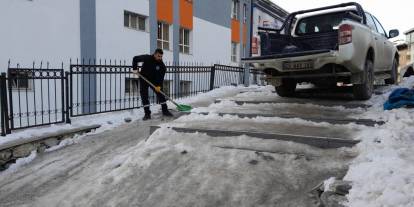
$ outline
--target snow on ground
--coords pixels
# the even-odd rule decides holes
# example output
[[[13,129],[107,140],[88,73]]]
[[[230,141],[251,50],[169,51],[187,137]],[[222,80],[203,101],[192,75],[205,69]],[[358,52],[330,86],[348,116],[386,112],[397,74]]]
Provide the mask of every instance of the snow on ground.
[[[336,106],[332,107],[324,106],[319,105],[310,103],[270,103],[252,104],[246,103],[239,105],[231,99],[225,99],[218,103],[210,105],[209,107],[199,107],[192,110],[192,112],[201,113],[231,113],[254,114],[274,115],[283,114],[300,115],[304,116],[321,117],[321,116],[334,118],[332,117],[343,118],[345,116],[349,118],[364,118],[359,115],[365,111],[365,109],[359,108],[348,109],[343,106]]]
[[[247,206],[264,202],[262,195],[267,196],[266,201],[277,201],[292,205],[305,203],[304,197],[287,198],[275,196],[294,191],[293,195],[297,195],[315,183],[305,183],[293,178],[310,176],[321,177],[324,173],[336,171],[355,154],[354,149],[325,150],[317,149],[295,143],[257,139],[243,136],[230,138],[220,137],[212,138],[202,134],[181,134],[162,127],[146,141],[142,141],[133,148],[112,158],[100,166],[99,172],[90,180],[75,180],[67,190],[64,184],[55,190],[53,196],[39,197],[35,202],[40,206],[52,201],[64,205],[80,205],[105,204],[109,205],[144,204],[148,206],[168,206],[172,203],[190,205],[195,196],[200,201],[212,201],[213,203],[196,203],[201,206],[230,205]],[[360,129],[354,138],[362,140],[356,147],[358,155],[352,162],[344,179],[352,181],[353,186],[348,197],[348,205],[353,207],[388,206],[414,206],[414,109],[403,108],[390,111],[383,111],[382,106],[393,89],[399,87],[413,87],[414,78],[408,78],[399,86],[386,87],[381,89],[388,92],[375,96],[365,103],[373,105],[366,112],[360,111],[361,117],[386,121],[384,125],[372,127],[363,127],[350,124],[341,126],[350,129]],[[126,116],[138,120],[142,115],[142,110],[135,110],[88,116],[74,119],[74,125],[61,125],[21,131],[0,139],[0,145],[10,139],[18,139],[66,128],[88,124],[104,124],[96,133],[115,128],[123,123]],[[273,87],[261,87],[253,86],[248,88],[231,86],[220,88],[198,96],[179,100],[180,103],[208,106],[216,99],[231,96],[250,100],[265,99],[274,100]],[[178,119],[175,124],[182,122],[203,121],[211,122],[222,120],[232,121],[236,117],[230,116],[219,117],[217,114],[203,115],[192,114]],[[276,118],[265,118],[241,119],[236,121],[244,121],[301,124],[328,127],[335,126],[325,123],[312,123],[299,119],[284,120]],[[234,102],[225,101],[211,106],[212,111],[218,112],[217,107],[234,107]],[[273,150],[279,156],[264,155],[260,160],[254,150],[259,151]],[[226,147],[253,148],[253,152],[242,150],[225,150]],[[37,155],[32,153],[30,157],[18,163],[22,164],[33,159]],[[305,162],[297,157],[302,154],[313,162]],[[276,160],[275,164],[262,165],[267,159]],[[283,169],[286,173],[279,171],[272,172],[272,169]],[[125,188],[128,192],[119,192]],[[261,203],[265,206],[273,203]],[[309,104],[305,107],[315,107]],[[343,107],[335,110],[345,110]],[[229,203],[214,203],[219,201]],[[255,170],[248,169],[256,166]],[[247,92],[239,94],[242,90]]]
[[[117,112],[112,112],[94,115],[83,116],[81,117],[71,118],[73,124],[54,124],[49,126],[32,128],[21,130],[13,131],[13,133],[4,137],[0,137],[0,146],[17,139],[26,139],[35,136],[39,136],[48,133],[56,132],[60,130],[76,128],[78,127],[97,124],[102,126],[93,133],[100,133],[114,128],[125,123],[124,118],[131,118],[133,122],[138,119],[141,119],[144,114],[142,109],[135,109],[133,110],[129,110]],[[231,86],[225,86],[206,93],[202,93],[194,97],[184,98],[179,100],[180,103],[193,104],[203,103],[210,104],[217,98],[221,98],[238,94],[240,91],[253,90],[261,87],[255,86],[245,87],[241,86],[237,87]],[[150,108],[154,112],[158,111],[161,108],[157,105]],[[169,102],[169,108],[173,109],[176,107]]]
[[[104,204],[110,206],[270,206],[274,205],[287,206],[312,206],[308,197],[308,190],[317,185],[319,180],[327,175],[331,175],[345,170],[344,163],[348,162],[355,154],[352,149],[324,150],[296,143],[273,140],[266,140],[243,136],[235,137],[211,137],[201,133],[187,134],[178,133],[166,128],[160,128],[146,141],[142,141],[127,153],[111,158],[98,169],[99,174],[94,176],[93,180],[84,179],[73,183],[69,186],[63,186],[53,191],[57,194],[53,196],[43,196],[36,199],[33,205],[51,204],[81,206]],[[79,186],[82,181],[82,188],[72,191]],[[225,149],[227,147],[240,149]],[[270,151],[261,153],[256,151]]]
[[[83,135],[77,135],[70,139],[63,140],[60,144],[46,150],[48,152],[60,149],[66,146],[79,142],[88,135],[97,134],[116,128],[125,123],[125,118],[130,118],[132,122],[141,119],[144,114],[142,109],[133,109],[135,110],[130,110],[115,112],[111,112],[93,115],[82,116],[80,117],[71,118],[72,124],[55,124],[48,126],[31,128],[22,130],[15,131],[11,134],[4,137],[0,137],[0,146],[18,140],[28,139],[34,136],[40,136],[44,134],[56,132],[62,130],[71,129],[84,126],[99,124],[101,127],[94,131]],[[238,87],[232,86],[225,86],[206,93],[201,93],[193,97],[184,98],[179,100],[179,103],[208,105],[214,102],[215,99],[220,98],[224,98],[228,96],[233,96],[243,91],[248,91],[263,88],[254,85],[249,87],[239,86]],[[16,161],[16,163],[11,165],[8,170],[1,173],[14,173],[17,169],[33,160],[36,156],[36,152],[33,152],[28,158],[21,158]],[[151,109],[154,113],[160,110],[160,105],[156,105],[151,107]],[[176,107],[169,102],[169,108],[173,109]]]
[[[359,138],[363,141],[357,145],[359,156],[353,161],[347,174],[344,179],[353,182],[353,186],[348,197],[349,201],[348,205],[354,207],[386,207],[403,206],[410,207],[414,206],[414,109],[406,108],[396,109],[389,111],[384,111],[382,105],[387,99],[392,90],[399,87],[413,88],[414,84],[414,77],[406,79],[401,85],[386,88],[387,93],[380,95],[375,95],[368,103],[373,105],[364,115],[364,117],[387,121],[384,125],[360,132]]]

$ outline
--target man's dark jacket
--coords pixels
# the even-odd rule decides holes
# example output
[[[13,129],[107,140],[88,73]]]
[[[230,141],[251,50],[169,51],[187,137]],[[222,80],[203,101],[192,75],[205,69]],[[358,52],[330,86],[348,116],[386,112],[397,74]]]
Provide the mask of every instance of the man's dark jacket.
[[[137,70],[138,68],[138,64],[139,62],[143,62],[142,67],[140,74],[146,78],[155,85],[158,86],[162,86],[162,85],[166,71],[166,67],[163,61],[157,61],[153,55],[139,55],[141,56],[136,56],[133,58],[133,62],[132,67],[133,65],[133,70]]]

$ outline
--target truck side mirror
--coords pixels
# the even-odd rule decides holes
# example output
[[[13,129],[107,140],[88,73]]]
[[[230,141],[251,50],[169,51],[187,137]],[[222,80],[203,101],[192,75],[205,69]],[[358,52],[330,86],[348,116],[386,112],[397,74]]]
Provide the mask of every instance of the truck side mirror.
[[[389,38],[397,37],[399,34],[399,30],[395,29],[391,30],[389,32]]]

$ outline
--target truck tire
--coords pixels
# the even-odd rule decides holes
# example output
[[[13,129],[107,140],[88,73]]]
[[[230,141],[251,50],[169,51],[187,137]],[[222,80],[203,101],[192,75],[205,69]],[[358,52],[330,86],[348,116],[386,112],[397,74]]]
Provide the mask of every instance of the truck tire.
[[[365,63],[365,67],[364,71],[365,81],[363,84],[354,84],[353,87],[353,94],[355,99],[360,100],[367,100],[371,98],[373,91],[373,83],[374,79],[373,72],[373,64],[372,60],[367,59]]]
[[[275,88],[278,95],[282,97],[290,97],[294,95],[295,93],[296,86],[297,84],[296,80],[292,79],[282,79],[282,83],[280,86],[276,86]]]
[[[396,59],[394,59],[392,66],[392,68],[390,72],[391,78],[387,79],[385,79],[385,84],[395,84],[397,83],[398,73],[398,63]]]

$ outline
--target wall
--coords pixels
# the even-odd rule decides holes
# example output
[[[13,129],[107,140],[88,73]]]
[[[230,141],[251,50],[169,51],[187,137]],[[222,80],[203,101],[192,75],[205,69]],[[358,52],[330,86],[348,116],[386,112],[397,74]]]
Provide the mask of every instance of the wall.
[[[13,65],[17,62],[25,66],[31,66],[34,60],[38,62],[42,61],[49,61],[53,67],[60,67],[62,60],[67,67],[70,58],[75,58],[80,57],[79,0],[37,0],[33,1],[21,0],[0,0],[0,31],[1,35],[0,42],[0,72],[5,72],[7,69],[7,63],[10,58]]]
[[[180,54],[180,61],[185,62],[198,62],[206,64],[219,63],[223,64],[227,64],[231,62],[231,29],[199,18],[194,16],[193,22],[194,22],[192,34],[192,55]]]
[[[149,17],[149,0],[119,0],[115,4],[113,0],[98,0],[96,3],[96,22],[97,32],[96,36],[97,46],[97,59],[109,59],[124,60],[128,63],[132,61],[133,56],[141,54],[150,54],[150,49],[149,18],[147,18],[146,28],[147,32],[136,30],[130,28],[124,27],[124,10],[139,14],[144,16]]]

